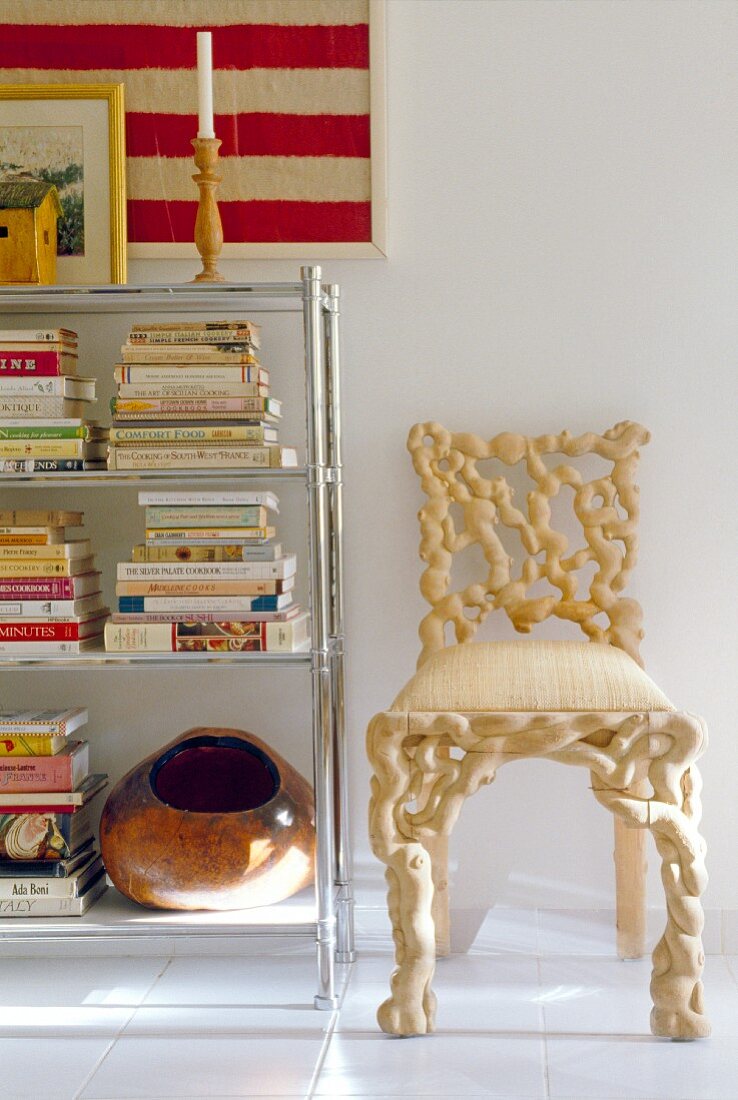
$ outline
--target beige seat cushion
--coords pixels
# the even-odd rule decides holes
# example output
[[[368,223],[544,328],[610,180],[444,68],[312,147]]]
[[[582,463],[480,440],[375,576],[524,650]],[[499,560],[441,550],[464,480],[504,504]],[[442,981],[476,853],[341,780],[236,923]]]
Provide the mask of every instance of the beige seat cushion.
[[[391,709],[403,711],[460,712],[507,711],[630,711],[634,712],[674,710],[672,704],[635,661],[622,650],[605,644],[563,641],[502,641],[449,646],[430,657],[396,697]]]

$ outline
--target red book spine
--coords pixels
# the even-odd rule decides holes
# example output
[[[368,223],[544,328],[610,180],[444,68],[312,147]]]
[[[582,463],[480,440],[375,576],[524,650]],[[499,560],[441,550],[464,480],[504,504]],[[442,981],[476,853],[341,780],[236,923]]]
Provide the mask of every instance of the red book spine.
[[[71,622],[63,623],[26,622],[22,623],[0,623],[0,641],[57,641],[80,640],[79,629],[80,624]]]
[[[61,369],[65,364],[64,360],[69,358],[69,353],[52,350],[44,350],[40,351],[16,349],[12,351],[0,348],[0,376],[57,376],[65,372]]]
[[[25,599],[74,599],[74,577],[58,577],[35,581],[31,580],[17,581],[5,578],[0,581],[0,595],[7,595]]]
[[[0,814],[46,815],[51,814],[72,814],[80,810],[81,806],[67,804],[55,805],[51,803],[47,805],[21,805],[10,802],[6,804],[0,797]],[[50,791],[50,797],[54,794]]]
[[[50,792],[50,798],[55,791],[71,791],[73,787],[73,778],[74,757],[69,753],[52,756],[2,758],[0,762],[0,788],[5,794],[20,793],[29,791]]]

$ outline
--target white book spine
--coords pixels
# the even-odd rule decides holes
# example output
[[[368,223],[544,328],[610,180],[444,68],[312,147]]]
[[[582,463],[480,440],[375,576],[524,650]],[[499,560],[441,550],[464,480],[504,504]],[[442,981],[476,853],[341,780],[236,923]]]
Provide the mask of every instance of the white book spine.
[[[10,917],[23,918],[55,916],[79,916],[108,888],[104,873],[93,882],[83,894],[77,897],[55,898],[32,898],[0,899],[0,918]]]
[[[292,652],[306,644],[309,639],[310,617],[307,611],[287,622],[269,622],[265,624],[266,645],[267,651],[277,652],[281,651]]]
[[[205,448],[187,447],[131,447],[123,449],[110,446],[108,464],[110,469],[188,469],[211,468],[231,469],[246,468],[272,468],[293,467],[298,464],[295,449],[273,445],[265,446],[224,447],[219,445]]]
[[[62,641],[0,642],[0,654],[28,656],[77,654],[93,647],[100,635],[94,638],[77,641]]]
[[[51,619],[58,618],[65,621],[69,617],[80,615],[103,607],[102,600],[92,601],[85,603],[89,598],[84,597],[79,600],[34,600],[0,601],[0,619],[17,618],[23,618],[32,620]]]
[[[254,580],[285,579],[294,575],[296,571],[296,555],[289,555],[279,561],[273,562],[219,562],[211,563],[183,562],[161,563],[119,563],[117,567],[117,580],[173,579],[209,579],[232,578]]]
[[[17,714],[13,718],[0,712],[0,737],[4,734],[13,736],[18,735],[37,735],[50,736],[67,735],[87,723],[88,719],[88,710],[80,708],[74,708],[73,710],[58,712],[33,712]]]
[[[182,492],[161,493],[139,492],[138,497],[138,504],[144,506],[228,506],[232,505],[249,506],[262,506],[278,512],[279,499],[273,492],[198,492],[194,493]]]

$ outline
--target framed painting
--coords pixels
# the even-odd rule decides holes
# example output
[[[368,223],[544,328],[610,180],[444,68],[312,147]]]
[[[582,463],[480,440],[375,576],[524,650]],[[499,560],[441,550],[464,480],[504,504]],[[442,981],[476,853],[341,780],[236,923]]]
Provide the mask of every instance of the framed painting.
[[[212,31],[215,134],[221,139],[218,202],[226,240],[220,258],[259,257],[301,258],[380,257],[386,255],[384,0],[156,0],[23,0],[0,0],[0,40],[3,44],[0,82],[71,79],[83,83],[116,81],[125,86],[128,195],[128,255],[132,258],[192,258],[197,198],[191,142],[197,131],[196,31]]]
[[[62,210],[57,225],[57,282],[69,285],[124,283],[126,279],[126,227],[123,87],[119,84],[0,84],[0,178],[2,182],[37,180],[56,185]]]

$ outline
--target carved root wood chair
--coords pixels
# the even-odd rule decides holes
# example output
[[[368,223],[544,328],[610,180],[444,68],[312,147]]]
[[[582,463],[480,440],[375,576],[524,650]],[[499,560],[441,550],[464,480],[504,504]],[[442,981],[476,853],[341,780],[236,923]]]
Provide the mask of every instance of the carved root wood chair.
[[[705,845],[698,831],[701,781],[695,763],[707,745],[704,721],[674,708],[641,667],[641,608],[621,594],[637,558],[638,489],[634,481],[639,448],[650,434],[637,423],[623,422],[603,434],[524,436],[505,433],[488,442],[472,434],[452,434],[435,422],[415,425],[407,444],[428,499],[420,512],[422,573],[421,592],[432,607],[420,624],[422,647],[417,671],[388,709],[371,719],[367,748],[373,769],[369,830],[375,855],[385,863],[396,956],[390,996],[377,1011],[381,1030],[404,1037],[433,1031],[436,1000],[431,988],[436,953],[448,953],[447,839],[466,798],[491,781],[501,765],[529,756],[589,768],[594,797],[615,815],[619,954],[634,957],[644,952],[645,862],[642,840],[650,829],[661,857],[667,912],[666,931],[653,952],[651,1029],[655,1035],[687,1040],[710,1034],[703,1004],[702,893],[706,883]],[[494,609],[502,609],[522,634],[551,616],[577,624],[590,641],[529,641],[471,642],[480,623]],[[552,504],[565,486],[572,490],[574,513],[583,529],[585,546],[570,552],[567,537],[552,527]],[[482,581],[451,590],[452,555],[476,544],[483,553],[488,574]],[[522,464],[533,485],[525,512],[515,506],[506,468]],[[496,528],[498,522],[517,534],[527,556],[517,574]],[[588,481],[568,460],[597,455],[609,472]],[[587,594],[578,595],[577,572],[595,569]],[[499,476],[484,477],[477,464],[493,458],[501,465]],[[547,581],[552,593],[540,596],[528,591],[539,581]],[[444,643],[449,623],[458,644]],[[548,456],[565,456],[559,465]]]

